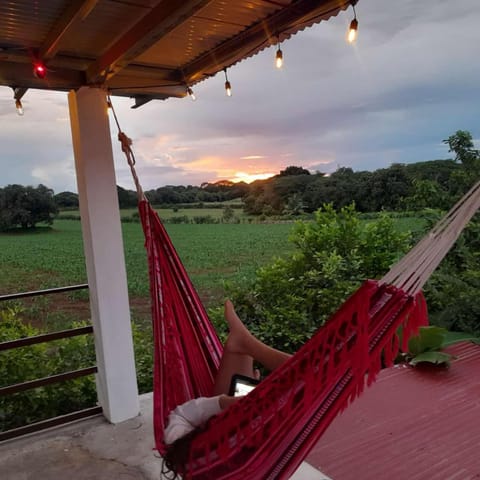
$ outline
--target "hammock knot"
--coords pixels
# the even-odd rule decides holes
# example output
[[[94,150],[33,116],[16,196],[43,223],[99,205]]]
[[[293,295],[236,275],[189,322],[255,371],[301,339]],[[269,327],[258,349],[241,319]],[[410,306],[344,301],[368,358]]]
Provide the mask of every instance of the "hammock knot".
[[[124,132],[120,131],[118,134],[118,138],[121,143],[121,147],[123,152],[127,155],[131,153],[131,149],[132,141]],[[128,157],[129,163],[130,161],[130,157]]]

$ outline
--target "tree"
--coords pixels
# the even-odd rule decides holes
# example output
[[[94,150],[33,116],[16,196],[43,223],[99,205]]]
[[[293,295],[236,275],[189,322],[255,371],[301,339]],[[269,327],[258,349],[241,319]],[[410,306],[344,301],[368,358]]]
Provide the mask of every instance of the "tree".
[[[131,190],[127,190],[117,185],[117,192],[119,204],[119,208],[125,208],[136,207],[138,203],[138,198],[137,193]]]
[[[453,172],[462,169],[461,165],[451,159],[444,160],[435,160],[419,162],[405,165],[406,172],[411,179],[426,180],[437,182],[442,189],[448,190],[450,178]]]
[[[479,150],[475,149],[471,133],[467,131],[459,130],[456,133],[450,136],[445,140],[442,141],[449,146],[449,152],[454,152],[456,155],[455,160],[464,165],[466,169],[471,169],[475,167],[479,160]]]
[[[400,208],[404,198],[410,196],[412,187],[411,180],[406,173],[405,166],[401,164],[394,164],[386,169],[379,169],[374,172],[370,180],[369,190],[369,195],[371,196],[373,211],[379,211],[383,209],[388,210],[396,210]]]
[[[23,229],[35,227],[37,223],[43,222],[51,225],[58,210],[54,200],[53,191],[41,184],[35,188],[30,186],[25,187],[20,185],[10,185],[0,190],[0,230],[4,230],[20,226]]]
[[[222,218],[224,222],[228,223],[233,221],[235,217],[235,214],[233,208],[229,205],[228,205],[224,207],[223,212]]]
[[[258,180],[252,183],[248,194],[243,197],[245,206],[244,208],[247,213],[254,214],[264,214],[269,215],[282,213],[292,196],[297,195],[303,196],[309,185],[315,180],[316,176],[304,173],[309,172],[299,167],[287,167],[286,170],[275,176],[265,180]]]
[[[54,195],[54,199],[56,204],[59,208],[79,208],[79,203],[78,194],[71,192],[66,191],[58,194]]]
[[[292,215],[294,216],[302,214],[304,211],[304,206],[301,195],[297,193],[295,193],[289,197],[283,213],[288,215]]]
[[[310,172],[302,167],[294,166],[289,166],[285,168],[285,170],[280,171],[279,175],[277,176],[284,176],[305,175],[310,175]]]
[[[459,130],[455,134],[450,136],[445,140],[442,141],[449,146],[449,151],[455,153],[455,161],[461,163],[463,167],[463,172],[460,172],[453,178],[460,187],[459,195],[463,193],[480,178],[480,154],[479,150],[475,149],[471,133],[467,131]]]
[[[428,208],[438,208],[442,209],[447,207],[449,202],[447,194],[436,181],[417,179],[413,178],[413,192],[411,196],[406,198],[404,203],[409,210],[420,210]]]

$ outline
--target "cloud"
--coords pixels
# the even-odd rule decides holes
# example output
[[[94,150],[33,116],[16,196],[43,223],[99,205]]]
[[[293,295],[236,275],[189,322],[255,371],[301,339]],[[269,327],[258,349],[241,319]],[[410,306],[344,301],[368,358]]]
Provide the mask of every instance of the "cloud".
[[[360,0],[356,7],[359,24],[359,42],[353,47],[343,40],[353,13],[351,9],[328,21],[308,29],[281,43],[285,61],[283,70],[273,68],[275,48],[271,48],[228,69],[233,91],[232,98],[225,97],[222,73],[195,86],[196,103],[184,98],[152,102],[132,111],[130,99],[113,97],[113,101],[122,129],[132,138],[140,178],[146,189],[168,184],[198,184],[236,176],[239,172],[256,175],[278,172],[290,165],[298,165],[313,171],[333,172],[339,165],[361,170],[386,167],[394,162],[409,162],[452,157],[442,140],[460,129],[469,130],[475,138],[479,137],[478,117],[480,64],[477,60],[477,27],[480,17],[477,0],[404,0],[385,4],[384,0]],[[73,155],[66,93],[30,91],[23,98],[25,116],[16,116],[11,89],[0,89],[1,186],[10,183],[33,184],[40,181],[57,190],[75,190]],[[118,182],[126,188],[133,188],[130,174],[116,137],[116,125],[111,122],[113,148]]]

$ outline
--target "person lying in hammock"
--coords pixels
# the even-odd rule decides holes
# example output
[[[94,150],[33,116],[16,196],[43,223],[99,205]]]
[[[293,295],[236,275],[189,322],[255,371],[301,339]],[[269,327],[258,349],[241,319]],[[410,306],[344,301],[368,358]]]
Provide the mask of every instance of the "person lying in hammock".
[[[221,360],[214,384],[212,397],[200,397],[189,401],[177,407],[169,414],[167,426],[164,432],[164,441],[167,446],[167,450],[164,460],[166,467],[172,471],[176,472],[176,466],[185,462],[188,456],[188,450],[190,442],[198,430],[202,429],[210,418],[227,408],[241,397],[229,395],[231,382],[234,375],[242,375],[252,378],[256,377],[254,370],[254,361],[263,365],[267,370],[272,371],[289,359],[291,355],[268,346],[256,338],[246,327],[236,313],[232,301],[226,300],[224,314],[230,332],[225,343]]]

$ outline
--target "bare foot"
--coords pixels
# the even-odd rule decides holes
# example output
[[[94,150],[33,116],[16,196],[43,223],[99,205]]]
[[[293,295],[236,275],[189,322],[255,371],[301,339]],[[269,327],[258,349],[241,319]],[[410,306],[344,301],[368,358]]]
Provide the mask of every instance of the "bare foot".
[[[240,353],[248,353],[248,342],[253,337],[236,313],[233,304],[229,299],[225,301],[224,315],[229,327],[229,333],[225,347],[229,349],[231,352]]]
[[[238,330],[247,330],[243,323],[236,313],[233,304],[230,299],[226,299],[224,307],[224,316],[229,326],[230,332]]]

